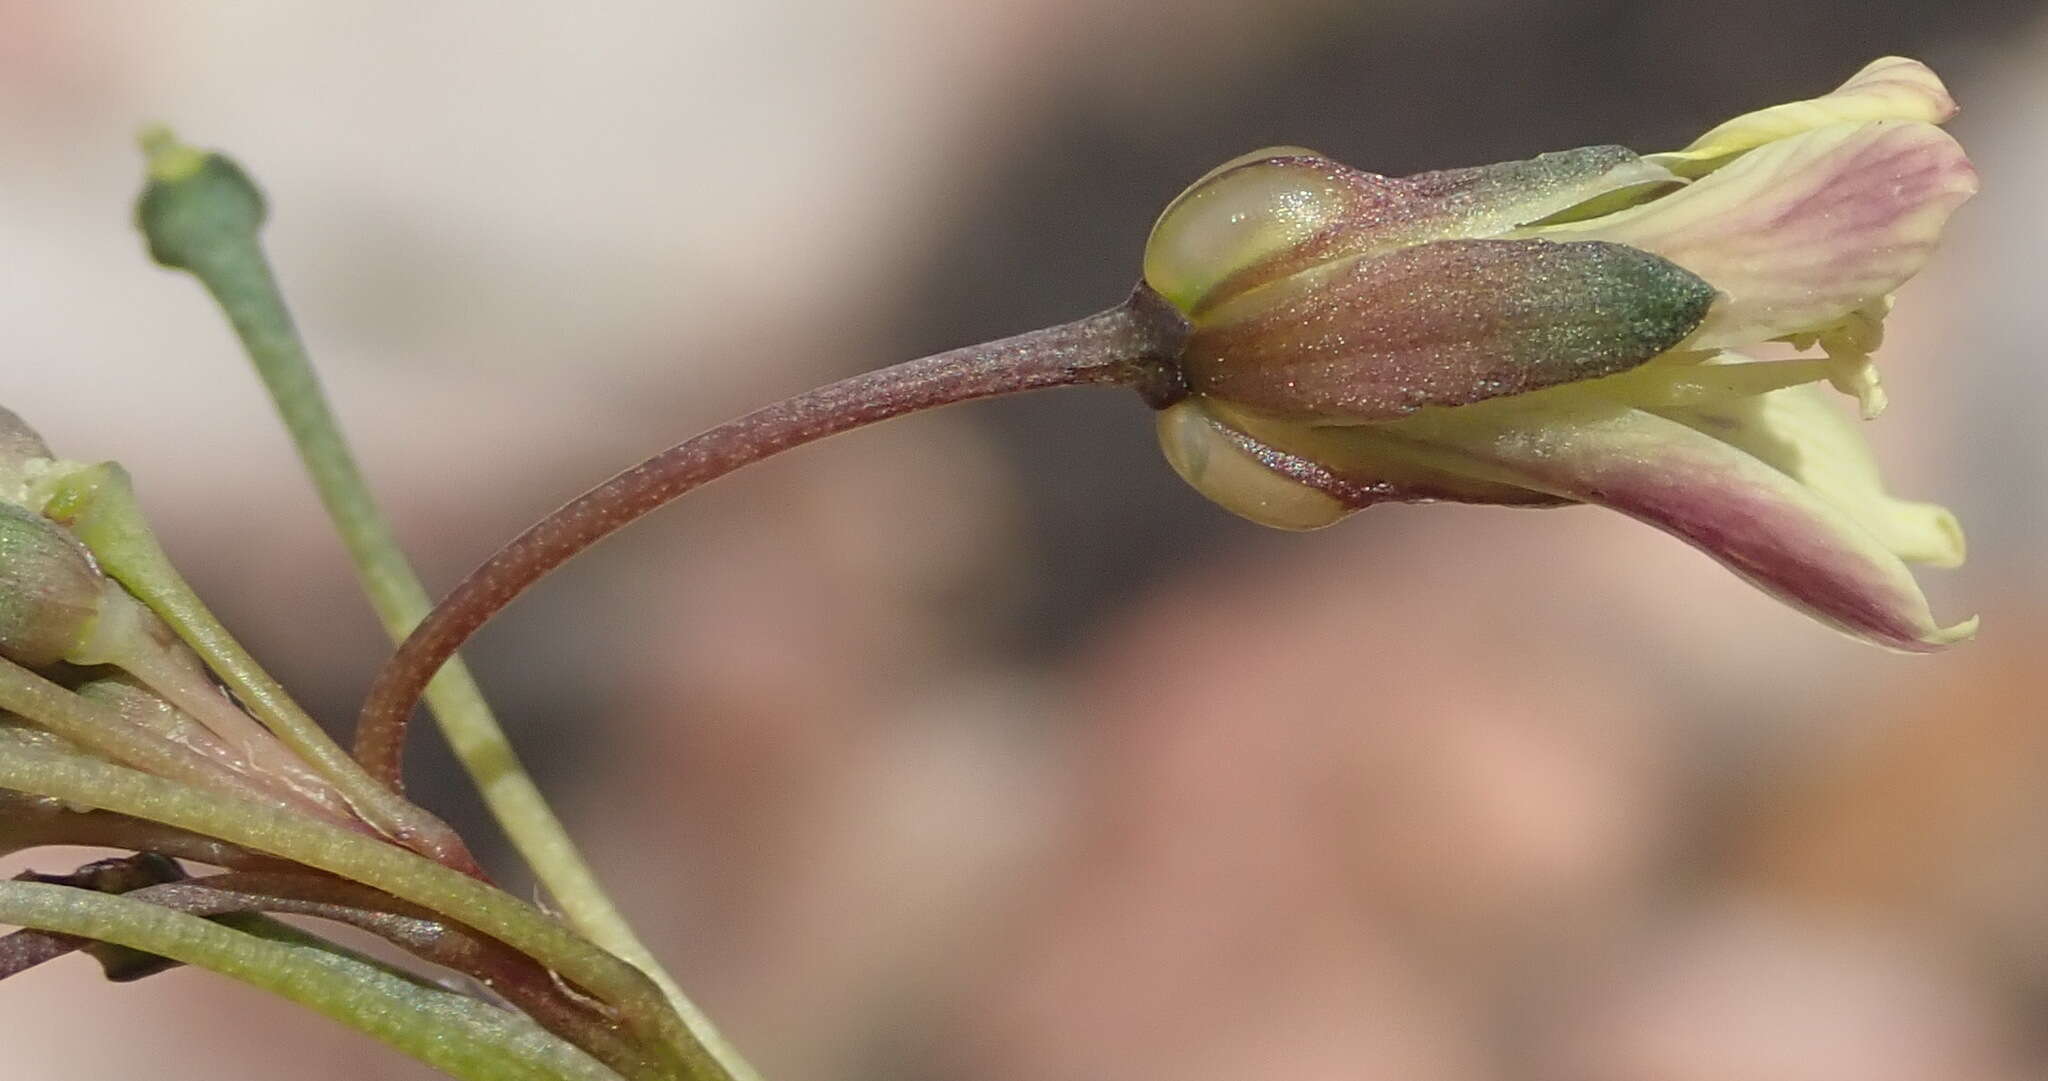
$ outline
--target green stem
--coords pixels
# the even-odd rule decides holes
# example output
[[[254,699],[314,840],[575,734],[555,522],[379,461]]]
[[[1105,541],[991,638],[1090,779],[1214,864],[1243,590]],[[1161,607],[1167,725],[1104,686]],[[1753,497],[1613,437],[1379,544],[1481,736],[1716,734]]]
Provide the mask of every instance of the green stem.
[[[619,1011],[626,1026],[651,1047],[666,1052],[682,1075],[695,1081],[732,1081],[732,1077],[686,1028],[660,992],[640,970],[602,950],[553,919],[495,887],[406,850],[313,819],[281,813],[264,804],[231,795],[199,789],[79,755],[43,747],[0,743],[0,787],[145,819],[207,835],[253,851],[270,854],[371,886],[481,931],[520,951]]]
[[[171,237],[173,198],[166,194],[140,220],[156,251],[195,276],[224,312],[252,362],[340,535],[372,606],[394,644],[404,640],[433,605],[361,473],[316,374],[250,218],[218,221],[202,235]],[[699,1032],[744,1078],[752,1075],[652,955],[606,894],[512,747],[466,665],[452,660],[426,690],[426,703],[503,831],[574,928],[647,972]],[[247,199],[234,180],[201,170],[157,184],[183,201]],[[158,145],[153,154],[179,154],[175,145]]]
[[[221,692],[196,657],[185,648],[182,641],[166,642],[146,633],[125,635],[82,663],[109,663],[147,687],[153,698],[213,736],[221,744],[255,765],[271,766],[281,758],[302,771],[307,768],[271,732]],[[125,601],[137,609],[148,609],[122,589],[109,602]],[[103,609],[98,626],[105,627],[111,618]]]
[[[263,939],[193,916],[121,896],[40,883],[0,881],[0,922],[113,943],[214,971],[302,1004],[465,1081],[616,1081],[616,1076],[595,1060],[521,1016],[460,995],[428,989],[330,952]]]
[[[403,641],[431,608],[431,601],[371,494],[326,397],[261,246],[255,222],[235,218],[190,239],[168,237],[167,208],[177,205],[165,194],[154,211],[142,212],[140,221],[158,255],[194,274],[222,308],[272,399],[310,477],[351,558],[373,609],[394,643]],[[662,989],[675,1008],[739,1079],[756,1076],[667,973],[614,905],[520,760],[467,667],[456,658],[426,688],[425,699],[439,727],[501,828],[570,924],[599,945],[643,969]],[[193,171],[178,179],[177,145],[162,141],[151,149],[153,160],[170,153],[164,168],[175,174],[158,185],[190,186],[179,201],[246,198],[235,182]]]
[[[293,925],[257,912],[243,912],[213,917],[203,917],[250,935],[286,945],[332,954],[347,961],[365,965],[410,985],[433,990],[447,991],[427,975],[411,971],[395,963],[348,947]],[[131,899],[154,904],[154,900],[146,894]]]
[[[243,704],[295,753],[328,780],[364,820],[404,844],[469,873],[481,874],[465,845],[449,826],[375,780],[312,719],[217,619],[173,565],[142,514],[126,472],[110,462],[70,472],[50,488],[42,512],[66,525],[92,552],[104,570],[160,616],[226,682]]]
[[[278,800],[278,795],[213,759],[138,727],[111,708],[85,698],[9,660],[0,657],[0,711],[15,714],[60,737],[135,769],[199,786],[231,791],[256,800]]]
[[[117,876],[132,872],[133,861],[124,861],[112,872],[92,863],[75,875],[35,879],[112,893],[218,921],[267,939],[290,933],[292,944],[316,946],[368,960],[329,941],[268,919],[262,912],[330,920],[371,933],[421,959],[468,976],[549,1031],[583,1049],[631,1081],[674,1081],[674,1074],[623,1031],[611,1015],[585,998],[574,997],[542,966],[495,939],[359,884],[304,872],[224,874],[123,888],[133,883]],[[0,939],[0,980],[88,945],[77,938],[23,930]],[[421,983],[425,979],[378,962],[371,962]],[[147,962],[134,965],[138,975],[149,975]],[[83,873],[92,870],[111,880],[96,880]],[[104,965],[109,961],[105,951],[94,951]]]
[[[251,935],[289,945],[320,950],[368,966],[420,987],[445,990],[427,977],[257,912],[238,909],[222,916],[187,908],[163,905],[161,898],[141,891],[132,891],[128,897],[202,917]],[[0,979],[12,979],[37,966],[85,948],[90,943],[82,939],[30,927],[0,938]]]
[[[277,865],[273,858],[249,853],[224,842],[148,821],[101,811],[79,811],[67,808],[62,801],[0,789],[0,857],[37,846],[68,845],[155,853],[222,867],[258,869]],[[0,729],[0,738],[7,738],[5,731]]]

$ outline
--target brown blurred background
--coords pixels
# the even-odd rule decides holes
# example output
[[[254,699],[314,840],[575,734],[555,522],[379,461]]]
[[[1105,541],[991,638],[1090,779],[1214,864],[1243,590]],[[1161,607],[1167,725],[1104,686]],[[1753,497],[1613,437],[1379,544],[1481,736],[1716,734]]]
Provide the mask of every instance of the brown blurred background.
[[[2043,251],[2048,245],[2048,12],[2030,0],[1734,0],[1719,4],[1388,0],[622,3],[0,2],[0,396],[69,456],[125,461],[179,561],[257,652],[326,719],[343,722],[385,647],[254,380],[194,285],[149,266],[126,219],[139,171],[130,134],[151,119],[241,156],[273,194],[272,252],[367,467],[435,589],[583,484],[701,426],[836,375],[1105,307],[1131,283],[1150,217],[1189,180],[1236,152],[1287,141],[1391,174],[1607,141],[1663,150],[1738,111],[1822,92],[1879,54],[1930,61],[1966,107],[1954,126],[1986,178],[1934,267],[1903,295],[1883,360],[1895,407],[1871,432],[1900,493],[1954,504],[1974,542],[1967,568],[1928,579],[1941,616],[1984,615],[1982,641],[1934,658],[1900,658],[1836,639],[1671,540],[1603,512],[1384,507],[1309,537],[1263,533],[1198,500],[1158,460],[1143,406],[1121,394],[1062,392],[910,419],[761,466],[647,522],[526,598],[468,652],[542,781],[676,974],[775,1081],[1223,1081],[2016,1081],[2048,1073],[2048,731],[2040,701],[2048,627]],[[188,970],[117,988],[79,959],[0,985],[0,1073],[30,1079],[414,1078],[426,1071],[285,1004]],[[510,863],[432,734],[418,756],[418,790]]]

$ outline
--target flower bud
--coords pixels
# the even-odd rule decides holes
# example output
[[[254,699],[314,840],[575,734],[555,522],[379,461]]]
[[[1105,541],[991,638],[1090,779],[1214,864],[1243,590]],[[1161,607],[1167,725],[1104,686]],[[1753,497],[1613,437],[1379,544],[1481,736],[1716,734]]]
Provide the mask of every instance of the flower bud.
[[[143,134],[141,141],[148,158],[149,181],[136,206],[137,221],[147,239],[151,256],[162,265],[189,270],[221,249],[223,243],[244,244],[254,237],[264,220],[267,211],[260,191],[240,167],[226,157],[180,144],[167,130],[155,129]]]
[[[0,407],[0,502],[23,504],[29,499],[29,486],[36,472],[36,466],[51,459],[51,452],[38,433],[13,412]]]
[[[1616,146],[1589,147],[1508,163],[1389,178],[1290,147],[1243,156],[1200,179],[1164,211],[1146,246],[1145,282],[1186,316],[1191,329],[1180,361],[1188,396],[1160,413],[1157,434],[1171,467],[1204,495],[1248,519],[1286,529],[1318,528],[1372,503],[1450,501],[1522,506],[1605,505],[1688,541],[1787,603],[1866,641],[1921,652],[1969,637],[1975,620],[1938,624],[1906,563],[1955,566],[1965,555],[1961,529],[1946,508],[1890,495],[1861,436],[1819,386],[1831,382],[1874,416],[1885,402],[1871,361],[1893,293],[1927,263],[1952,212],[1976,191],[1976,175],[1958,143],[1936,125],[1955,111],[1938,77],[1918,62],[1888,56],[1826,95],[1736,117],[1679,151],[1642,157]],[[1761,360],[1738,350],[1782,343],[1825,356]]]
[[[39,434],[14,412],[0,406],[0,472],[16,469],[25,460],[52,457],[52,452]]]
[[[107,582],[84,547],[58,525],[11,503],[0,502],[0,656],[28,667],[44,667],[63,659],[89,638],[101,606]]]

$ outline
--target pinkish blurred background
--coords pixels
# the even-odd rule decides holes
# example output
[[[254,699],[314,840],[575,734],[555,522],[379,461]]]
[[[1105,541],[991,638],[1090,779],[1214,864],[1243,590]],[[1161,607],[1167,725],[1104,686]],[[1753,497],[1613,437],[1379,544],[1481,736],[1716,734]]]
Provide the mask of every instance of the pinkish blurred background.
[[[1917,55],[1948,77],[1986,187],[1895,315],[1884,368],[1895,406],[1872,433],[1900,493],[1952,503],[1972,533],[1972,562],[1928,581],[1941,616],[1984,615],[1982,640],[1934,658],[1900,658],[1836,639],[1669,539],[1602,512],[1385,507],[1309,537],[1263,533],[1202,502],[1158,461],[1144,408],[1127,396],[1070,391],[922,416],[790,456],[688,499],[547,583],[469,650],[524,751],[628,909],[687,986],[774,1081],[1223,1081],[2016,1081],[2048,1074],[2048,675],[2042,270],[2048,239],[2048,18],[2032,0],[1734,0],[1726,4],[1077,0],[658,3],[0,2],[0,396],[69,456],[125,461],[180,563],[264,659],[326,719],[344,722],[385,647],[254,380],[197,287],[148,264],[126,216],[140,173],[131,133],[153,119],[240,156],[273,194],[272,253],[367,466],[435,589],[581,485],[702,426],[832,376],[1093,311],[1123,295],[1153,214],[1190,179],[1241,150],[1288,141],[1390,174],[1608,141],[1665,149],[1737,111],[1821,92],[1879,54]],[[413,1078],[425,1070],[288,1005],[191,970],[115,987],[78,959],[0,985],[0,1074],[37,1079]],[[511,864],[432,734],[419,754],[418,790]]]

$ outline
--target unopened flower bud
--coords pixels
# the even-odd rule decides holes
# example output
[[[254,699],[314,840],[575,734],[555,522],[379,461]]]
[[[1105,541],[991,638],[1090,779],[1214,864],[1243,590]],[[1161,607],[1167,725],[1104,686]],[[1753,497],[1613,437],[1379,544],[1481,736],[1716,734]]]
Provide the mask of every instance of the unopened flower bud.
[[[52,453],[40,435],[19,416],[6,408],[0,406],[0,473],[19,467],[20,463],[32,459],[52,457]]]
[[[1201,493],[1248,519],[1288,529],[1318,528],[1371,503],[1444,500],[1509,505],[1603,504],[1683,538],[1787,602],[1861,639],[1919,652],[1969,637],[1976,623],[1937,624],[1906,563],[1955,566],[1965,554],[1961,530],[1945,508],[1890,496],[1860,435],[1819,389],[1830,382],[1874,416],[1884,404],[1871,358],[1894,293],[1927,262],[1951,213],[1977,189],[1964,151],[1938,125],[1955,111],[1942,82],[1915,60],[1877,60],[1829,94],[1736,117],[1677,152],[1645,156],[1607,145],[1400,178],[1368,173],[1292,147],[1246,155],[1201,178],[1164,211],[1146,247],[1145,281],[1191,324],[1181,368],[1188,396],[1160,413],[1157,432],[1168,462]],[[1761,361],[1736,350],[1783,344],[1825,356]]]
[[[102,603],[107,582],[84,547],[57,524],[11,503],[0,502],[0,656],[29,667],[43,667],[63,659],[89,638]]]
[[[12,411],[0,406],[0,502],[19,504],[27,503],[31,482],[53,455],[38,433]]]
[[[163,128],[144,132],[141,141],[148,158],[149,182],[138,203],[136,213],[153,258],[164,266],[192,270],[197,262],[222,249],[223,238],[238,244],[253,239],[267,213],[260,191],[242,169],[226,157],[184,145]]]

